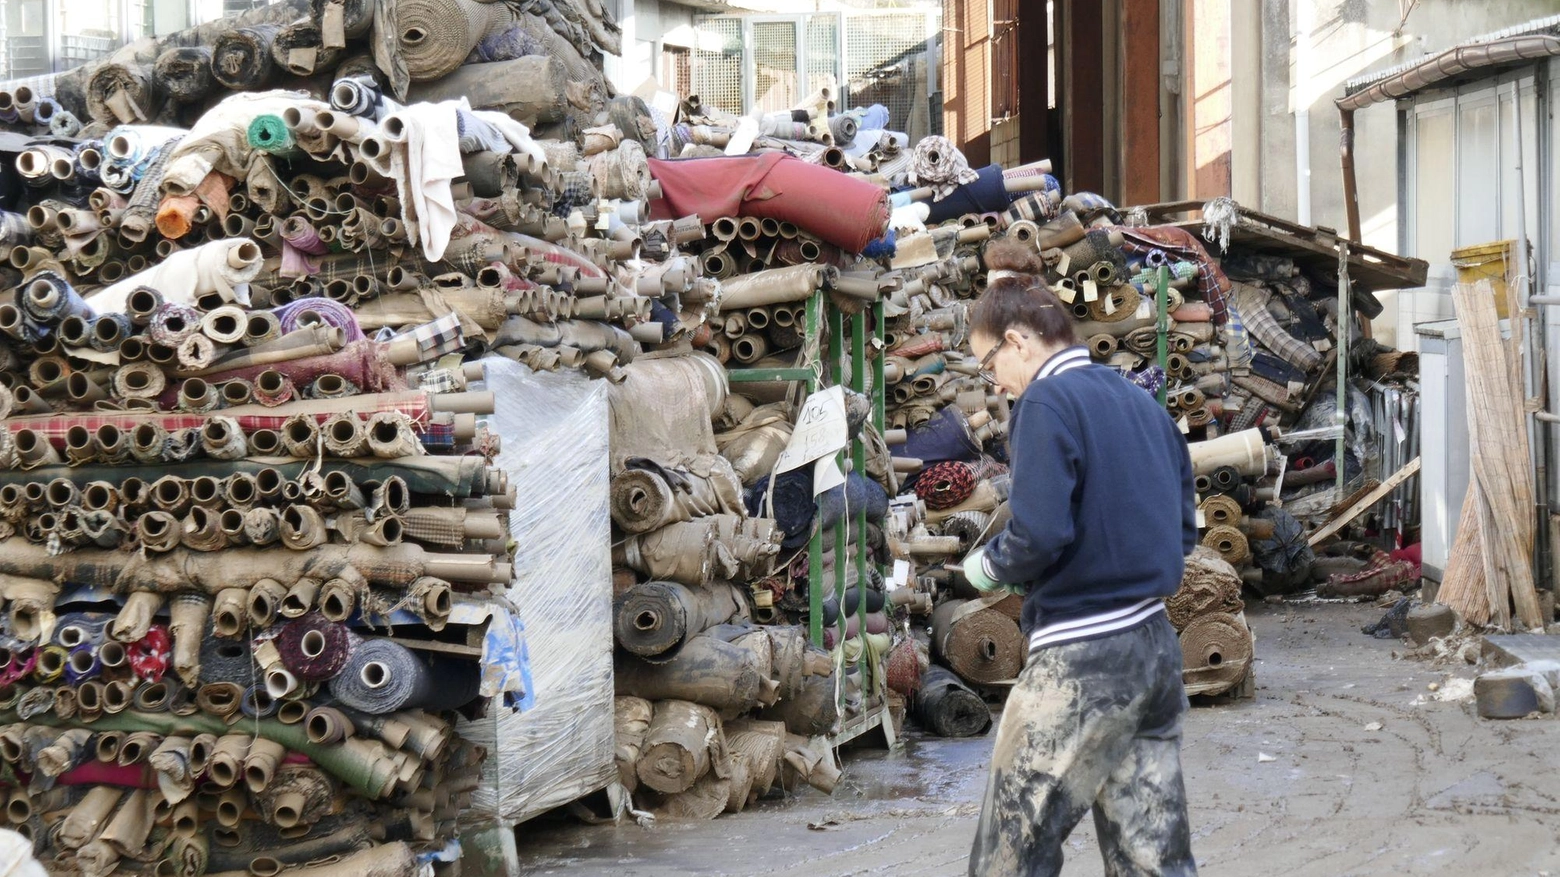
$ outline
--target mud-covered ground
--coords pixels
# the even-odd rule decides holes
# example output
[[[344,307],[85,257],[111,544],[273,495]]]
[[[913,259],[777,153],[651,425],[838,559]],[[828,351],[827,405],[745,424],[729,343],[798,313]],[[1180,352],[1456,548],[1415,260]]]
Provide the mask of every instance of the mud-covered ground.
[[[1500,875],[1560,875],[1560,720],[1551,718],[1497,722],[1477,719],[1470,701],[1441,702],[1427,685],[1472,676],[1472,669],[1392,658],[1405,645],[1362,636],[1358,627],[1380,616],[1382,610],[1342,605],[1298,604],[1247,609],[1258,640],[1257,699],[1193,708],[1187,719],[1183,754],[1197,861],[1202,875]],[[808,791],[706,823],[594,826],[542,820],[518,828],[523,873],[653,877],[680,875],[763,875],[767,877],[830,877],[850,875],[925,877],[963,874],[984,784],[990,739],[942,740],[912,734],[901,752],[849,750],[844,779],[833,797]],[[1098,875],[1102,871],[1088,817],[1073,835],[1066,875]]]

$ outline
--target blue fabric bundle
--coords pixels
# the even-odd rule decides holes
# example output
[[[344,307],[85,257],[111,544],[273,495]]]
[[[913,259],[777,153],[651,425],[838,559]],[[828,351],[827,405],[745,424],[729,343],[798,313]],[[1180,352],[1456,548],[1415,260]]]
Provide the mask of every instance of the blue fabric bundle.
[[[1001,166],[990,165],[977,171],[979,177],[976,181],[960,186],[942,200],[929,202],[929,216],[926,222],[928,226],[939,224],[970,213],[979,214],[1005,211],[1013,201],[1007,190]]]
[[[848,512],[853,520],[857,511],[865,509],[868,522],[880,522],[886,514],[889,502],[886,491],[879,484],[853,472],[848,474],[846,484],[837,486],[818,496],[819,520],[821,528],[827,529],[833,526]]]
[[[780,474],[776,479],[773,500],[773,517],[784,536],[782,548],[794,549],[805,543],[810,535],[812,522],[818,510],[812,494],[813,482],[810,469],[805,467]],[[770,477],[766,475],[745,492],[744,503],[750,515],[771,516],[765,506],[766,495],[769,489]]]
[[[949,460],[972,462],[981,459],[981,445],[975,438],[962,411],[956,407],[950,406],[941,410],[922,426],[909,431],[907,441],[903,444],[890,447],[894,456],[919,459],[928,464]]]

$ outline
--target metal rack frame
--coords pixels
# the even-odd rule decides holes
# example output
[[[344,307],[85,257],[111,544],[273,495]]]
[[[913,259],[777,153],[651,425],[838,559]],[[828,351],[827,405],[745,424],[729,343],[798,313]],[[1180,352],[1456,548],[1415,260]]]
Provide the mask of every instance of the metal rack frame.
[[[885,423],[885,392],[882,356],[875,356],[868,362],[867,347],[881,348],[884,331],[884,311],[878,302],[851,316],[832,306],[823,290],[817,290],[806,302],[804,349],[812,348],[822,332],[828,332],[827,386],[844,385],[856,393],[871,394],[873,426],[881,433]],[[854,527],[857,539],[853,559],[856,566],[858,589],[864,590],[868,575],[867,522],[865,509],[855,509],[850,521],[834,528],[834,570],[833,593],[837,606],[843,610],[847,578],[845,562],[849,551],[849,527]],[[816,646],[823,646],[823,531],[816,526],[808,541],[809,639]],[[821,374],[808,364],[794,367],[731,369],[727,377],[732,384],[781,381],[801,383],[809,396],[822,387]],[[897,743],[886,700],[845,721],[832,743],[837,746],[881,726],[889,747]],[[865,472],[866,445],[858,436],[835,456],[841,471]],[[863,675],[864,696],[874,693],[881,681],[871,677],[865,647],[855,665]],[[861,635],[866,635],[866,599],[858,599],[856,614]],[[841,610],[836,623],[841,643],[844,639],[847,620]],[[850,328],[847,348],[846,323]]]

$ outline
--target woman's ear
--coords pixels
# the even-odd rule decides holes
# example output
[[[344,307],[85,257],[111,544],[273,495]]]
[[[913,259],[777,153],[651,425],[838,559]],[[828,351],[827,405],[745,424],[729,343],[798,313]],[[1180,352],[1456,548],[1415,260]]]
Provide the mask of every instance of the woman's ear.
[[[1013,328],[1009,328],[1004,333],[1004,337],[1007,343],[1023,355],[1027,355],[1032,344],[1032,337],[1024,334]]]

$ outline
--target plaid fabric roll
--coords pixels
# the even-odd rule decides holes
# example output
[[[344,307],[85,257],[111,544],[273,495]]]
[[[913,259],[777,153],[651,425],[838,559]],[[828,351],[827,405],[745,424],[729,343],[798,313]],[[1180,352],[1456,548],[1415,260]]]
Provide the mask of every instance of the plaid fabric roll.
[[[1240,312],[1245,328],[1261,344],[1278,357],[1307,373],[1314,371],[1323,361],[1322,354],[1313,347],[1289,334],[1266,307],[1266,295],[1259,289],[1243,284],[1235,286],[1235,303]]]
[[[1210,305],[1215,325],[1223,325],[1227,319],[1231,293],[1231,283],[1217,263],[1211,258],[1196,237],[1184,229],[1168,226],[1154,227],[1116,227],[1125,237],[1120,249],[1129,254],[1146,254],[1153,250],[1162,250],[1168,255],[1180,260],[1190,261],[1197,265],[1197,285],[1202,298]]]
[[[965,156],[948,138],[940,135],[932,135],[919,140],[910,158],[908,171],[910,183],[915,186],[927,186],[934,190],[934,200],[942,200],[960,186],[975,182],[979,177],[978,173],[970,167]]]
[[[1331,574],[1328,579],[1329,589],[1336,590],[1345,585],[1353,585],[1357,586],[1367,583],[1371,585],[1370,590],[1380,593],[1412,584],[1420,577],[1420,571],[1411,561],[1394,561],[1388,552],[1377,550],[1365,567],[1355,574]]]
[[[459,350],[465,346],[465,340],[461,331],[459,316],[453,312],[411,330],[426,361]]]

